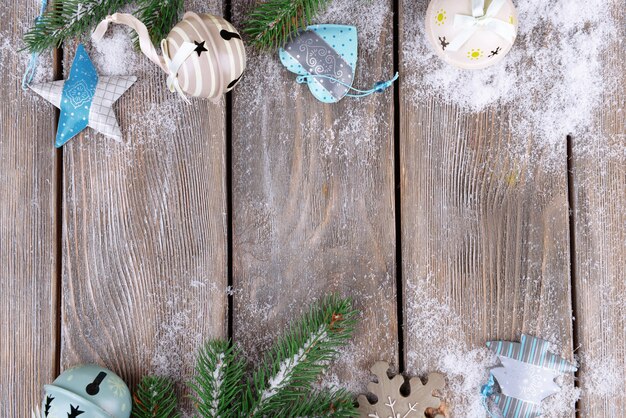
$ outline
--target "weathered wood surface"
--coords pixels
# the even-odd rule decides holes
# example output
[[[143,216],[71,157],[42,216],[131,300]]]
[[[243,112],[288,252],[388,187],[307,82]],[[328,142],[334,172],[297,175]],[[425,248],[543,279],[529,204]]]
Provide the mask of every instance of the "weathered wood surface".
[[[616,47],[614,57],[607,57],[607,74],[621,74],[616,90],[607,93],[596,130],[610,140],[594,149],[584,136],[574,138],[572,166],[574,247],[570,249],[565,138],[561,165],[548,171],[531,138],[518,138],[508,131],[507,108],[471,114],[427,96],[416,102],[408,79],[414,72],[401,57],[400,108],[394,109],[392,90],[363,100],[345,99],[335,106],[318,103],[273,56],[252,56],[245,78],[233,95],[232,129],[233,335],[254,361],[311,301],[333,291],[352,296],[363,313],[355,341],[331,372],[330,382],[363,390],[371,364],[380,358],[398,364],[398,335],[395,252],[393,114],[400,111],[401,222],[406,367],[411,371],[436,370],[442,333],[424,335],[431,307],[445,306],[451,340],[465,342],[465,348],[481,347],[488,339],[517,339],[522,331],[554,340],[567,358],[572,354],[571,279],[574,285],[577,341],[582,359],[580,417],[618,417],[626,408],[623,386],[626,367],[626,284],[626,189],[623,48]],[[52,146],[56,128],[53,106],[19,87],[25,57],[0,46],[3,89],[0,93],[0,342],[0,416],[23,417],[38,403],[42,385],[53,380],[57,371],[78,363],[96,362],[116,370],[132,385],[147,371],[181,377],[189,373],[197,345],[207,337],[227,335],[227,187],[225,102],[215,105],[200,100],[188,107],[164,88],[164,75],[143,57],[137,73],[139,80],[114,107],[128,142],[120,145],[89,130],[64,148],[62,161]],[[392,5],[390,1],[377,48],[361,48],[355,86],[366,86],[392,74]],[[27,24],[37,12],[32,5],[7,3],[0,6],[0,32],[6,45],[17,45]],[[406,40],[409,16],[422,15],[427,4],[400,1],[400,48]],[[510,153],[510,145],[521,142],[532,155]],[[244,2],[234,2],[234,22],[241,22]],[[220,7],[195,4],[192,9],[222,14]],[[64,67],[68,71],[75,50],[67,46]],[[62,245],[58,246],[57,217],[61,216]],[[62,214],[57,213],[58,192],[62,200]],[[570,250],[574,255],[574,271],[570,274]],[[57,306],[60,279],[61,311]],[[56,174],[62,163],[62,183]],[[603,370],[612,372],[607,382]]]
[[[233,226],[234,338],[255,361],[274,340],[289,321],[294,319],[316,299],[334,291],[351,297],[362,313],[354,341],[331,371],[340,381],[363,389],[367,382],[368,370],[375,360],[384,359],[397,364],[397,344],[393,163],[393,90],[361,100],[346,98],[334,105],[325,105],[315,100],[305,86],[296,84],[295,75],[283,70],[277,56],[251,56],[244,82],[233,92]],[[360,49],[355,85],[369,85],[392,74],[393,68],[388,53],[392,45],[392,2],[376,1],[388,6],[382,31],[376,35],[379,47],[371,50]],[[235,20],[242,18],[243,9],[235,8]]]
[[[49,104],[31,92],[23,92],[21,88],[21,75],[26,64],[23,55],[15,54],[11,48],[20,45],[26,22],[31,22],[37,12],[34,3],[4,2],[0,5],[0,35],[3,44],[0,48],[0,163],[0,375],[0,417],[27,417],[35,406],[39,404],[42,385],[54,377],[56,366],[57,330],[57,277],[55,260],[58,252],[56,222],[57,157],[52,145],[55,129],[55,111]],[[53,78],[51,65],[45,76]],[[51,64],[50,56],[46,55],[46,61]]]
[[[132,386],[147,372],[173,376],[179,383],[184,383],[194,362],[197,345],[211,337],[225,337],[227,332],[227,217],[225,151],[225,103],[213,104],[208,101],[196,101],[189,107],[164,87],[165,75],[143,56],[137,74],[138,80],[114,106],[128,143],[119,144],[90,130],[64,146],[63,227],[62,368],[85,362],[100,363],[119,373]],[[67,63],[72,61],[74,50],[64,56]]]
[[[460,342],[461,349],[483,347],[486,341],[495,339],[518,340],[521,332],[547,338],[558,344],[567,358],[572,358],[571,295],[570,288],[566,140],[562,142],[562,164],[555,170],[544,170],[544,157],[533,144],[533,138],[517,138],[509,130],[507,109],[494,107],[479,113],[466,112],[432,97],[422,97],[416,101],[411,85],[400,79],[400,140],[402,247],[405,311],[408,322],[405,343],[408,370],[432,370],[438,367],[437,361],[441,356],[437,349],[452,348],[449,341]],[[402,1],[399,14],[401,51],[409,25],[417,24],[415,16],[424,16],[426,3],[416,5],[410,1]],[[447,306],[448,318],[457,318],[454,324],[441,323],[442,330],[435,335],[424,335],[424,328],[431,324],[418,322],[430,318],[433,299],[435,304]],[[413,75],[414,69],[406,65],[401,52],[400,65],[405,81]],[[513,143],[528,151],[521,154],[510,151]]]
[[[578,405],[580,417],[622,417],[626,412],[626,201],[626,117],[624,113],[626,106],[626,76],[624,72],[625,52],[620,42],[624,39],[626,18],[623,8],[614,7],[619,30],[610,53],[605,56],[604,75],[616,81],[614,89],[608,89],[603,100],[604,105],[597,117],[597,125],[586,134],[573,138],[571,165],[574,203],[575,258],[574,281],[576,300],[574,325],[576,329],[582,362],[579,374],[582,397]],[[602,141],[588,139],[594,135],[601,135]]]

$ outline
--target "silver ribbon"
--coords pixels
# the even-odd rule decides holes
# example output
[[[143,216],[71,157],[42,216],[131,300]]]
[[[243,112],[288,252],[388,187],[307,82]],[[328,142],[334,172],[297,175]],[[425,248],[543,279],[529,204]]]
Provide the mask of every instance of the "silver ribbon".
[[[516,33],[514,24],[495,18],[504,4],[508,0],[493,0],[485,12],[484,6],[485,0],[472,0],[472,16],[457,14],[454,17],[454,28],[460,31],[456,37],[450,43],[446,48],[447,51],[458,51],[478,30],[488,30],[494,32],[507,41],[512,44],[514,41]]]

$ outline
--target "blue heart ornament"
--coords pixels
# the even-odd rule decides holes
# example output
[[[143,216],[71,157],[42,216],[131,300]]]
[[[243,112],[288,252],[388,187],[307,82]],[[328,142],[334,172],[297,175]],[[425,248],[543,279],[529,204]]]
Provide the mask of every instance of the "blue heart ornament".
[[[349,93],[353,84],[358,52],[358,40],[356,27],[341,25],[325,24],[308,26],[282,48],[279,49],[279,56],[282,63],[288,70],[298,75],[297,81],[308,85],[311,92],[319,101],[326,103],[336,103]]]

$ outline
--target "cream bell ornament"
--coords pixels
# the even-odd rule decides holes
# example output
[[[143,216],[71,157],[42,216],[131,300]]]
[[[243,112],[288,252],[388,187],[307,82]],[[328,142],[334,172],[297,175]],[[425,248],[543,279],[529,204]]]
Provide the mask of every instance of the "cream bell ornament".
[[[480,69],[497,63],[508,53],[514,42],[518,29],[517,12],[511,0],[432,0],[427,8],[425,26],[428,40],[436,52],[445,62],[464,69]]]
[[[208,14],[200,14],[186,12],[182,21],[175,25],[166,38],[161,41],[162,56],[158,54],[150,39],[148,31],[143,23],[130,14],[117,13],[109,16],[98,25],[92,36],[95,41],[101,39],[106,31],[109,23],[123,24],[137,31],[141,51],[152,61],[161,67],[168,74],[167,83],[170,90],[178,92],[188,104],[186,95],[217,100],[225,93],[229,91],[239,82],[246,65],[246,55],[243,42],[237,30],[227,21],[222,18]]]

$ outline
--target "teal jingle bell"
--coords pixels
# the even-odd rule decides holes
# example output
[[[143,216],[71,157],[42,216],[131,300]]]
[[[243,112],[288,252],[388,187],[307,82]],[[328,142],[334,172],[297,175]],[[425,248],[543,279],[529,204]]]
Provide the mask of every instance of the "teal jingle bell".
[[[96,365],[82,365],[67,370],[57,377],[53,384],[44,386],[45,392],[42,408],[42,416],[46,418],[128,418],[131,412],[132,404],[130,391],[122,379],[111,371]]]

